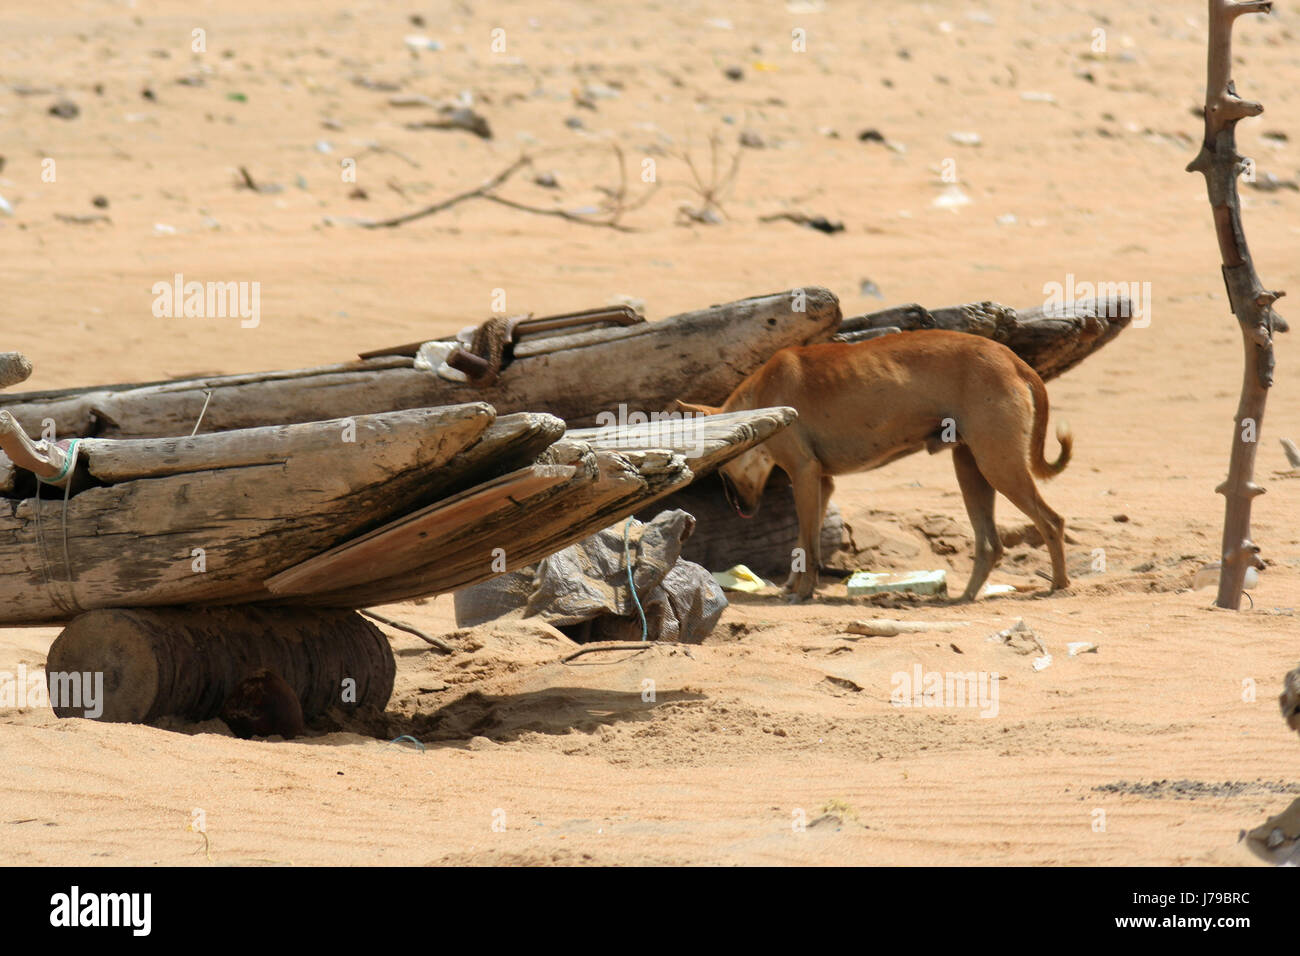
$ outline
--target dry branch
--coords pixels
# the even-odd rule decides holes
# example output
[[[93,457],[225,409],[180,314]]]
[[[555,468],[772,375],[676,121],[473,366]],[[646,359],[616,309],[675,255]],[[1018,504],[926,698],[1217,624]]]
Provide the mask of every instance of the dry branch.
[[[1204,174],[1222,260],[1222,272],[1231,309],[1242,330],[1245,364],[1241,395],[1236,417],[1227,479],[1215,489],[1226,498],[1222,546],[1222,566],[1216,605],[1238,610],[1248,567],[1264,567],[1249,533],[1252,500],[1265,491],[1253,479],[1258,439],[1274,368],[1273,333],[1288,328],[1271,306],[1284,293],[1264,289],[1255,271],[1245,239],[1237,183],[1243,158],[1235,149],[1235,127],[1238,120],[1264,112],[1262,104],[1240,99],[1231,76],[1231,31],[1236,18],[1244,13],[1268,13],[1272,7],[1271,0],[1208,0],[1209,28],[1204,140],[1200,151],[1186,170]]]
[[[624,154],[618,145],[614,143],[613,148],[619,170],[620,184],[618,189],[607,191],[609,198],[601,215],[594,216],[584,215],[562,209],[538,207],[501,196],[496,191],[520,170],[533,164],[534,160],[531,155],[523,154],[511,164],[475,188],[412,212],[382,220],[373,220],[362,223],[366,228],[386,228],[398,226],[441,212],[458,204],[473,199],[480,199],[520,211],[557,218],[584,225],[607,228],[626,232],[633,231],[621,223],[622,216],[645,203],[657,188],[657,184],[635,201],[628,200],[628,184]]]

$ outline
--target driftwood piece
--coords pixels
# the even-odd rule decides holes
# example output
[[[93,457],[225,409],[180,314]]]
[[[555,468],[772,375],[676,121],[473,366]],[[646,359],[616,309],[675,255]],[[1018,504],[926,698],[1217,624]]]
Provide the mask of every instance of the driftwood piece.
[[[227,696],[240,682],[265,667],[280,675],[298,696],[304,717],[310,720],[332,708],[351,710],[365,705],[383,710],[392,694],[396,668],[390,645],[378,628],[353,612],[306,609],[168,607],[164,608],[95,610],[75,617],[53,642],[47,660],[48,675],[103,674],[103,710],[98,720],[118,722],[146,722],[170,715],[197,722],[217,716]],[[51,690],[55,713],[62,717],[87,717],[84,699],[75,702],[57,692],[63,681],[56,677]]]
[[[1114,339],[1132,321],[1132,301],[1121,292],[1052,306],[1039,306],[1020,311],[992,302],[971,303],[954,307],[928,310],[914,303],[843,320],[832,340],[853,342],[888,334],[889,330],[945,329],[970,333],[1002,342],[1034,368],[1044,380],[1059,376]]]
[[[651,412],[667,408],[689,381],[693,398],[717,405],[750,373],[781,348],[825,337],[840,321],[839,301],[828,290],[812,287],[741,300],[656,321],[595,331],[582,346],[516,359],[503,367],[496,385],[482,388],[446,380],[431,372],[415,369],[409,357],[391,355],[321,368],[176,381],[132,388],[119,386],[42,393],[0,395],[0,408],[8,409],[29,433],[40,432],[44,418],[54,420],[59,438],[92,437],[137,438],[190,435],[211,392],[202,430],[211,432],[477,401],[490,402],[500,413],[549,411],[575,427],[595,425],[601,412]]]
[[[23,354],[16,352],[2,352],[0,356],[0,388],[5,388],[26,381],[30,376],[33,370],[31,363]]]
[[[1208,0],[1209,27],[1204,135],[1201,151],[1186,169],[1204,174],[1222,261],[1222,273],[1231,310],[1236,317],[1242,334],[1245,360],[1242,390],[1236,415],[1227,479],[1215,489],[1226,498],[1222,543],[1221,575],[1215,604],[1226,609],[1239,609],[1248,567],[1263,568],[1258,546],[1251,539],[1250,520],[1253,499],[1266,490],[1253,481],[1259,434],[1274,370],[1273,335],[1288,328],[1271,307],[1283,292],[1265,290],[1256,273],[1244,234],[1237,180],[1242,171],[1242,156],[1236,152],[1235,129],[1238,120],[1263,113],[1263,105],[1238,97],[1232,77],[1231,31],[1238,15],[1270,12],[1272,0]]]

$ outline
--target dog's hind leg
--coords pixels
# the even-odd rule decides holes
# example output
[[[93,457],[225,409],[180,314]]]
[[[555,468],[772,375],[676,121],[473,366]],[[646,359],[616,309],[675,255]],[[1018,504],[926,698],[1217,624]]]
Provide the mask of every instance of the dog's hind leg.
[[[1031,519],[1048,548],[1053,568],[1052,585],[1053,591],[1069,587],[1064,554],[1064,520],[1042,498],[1025,462],[1009,462],[1004,459],[991,464],[981,460],[984,475],[995,488]]]
[[[977,598],[991,571],[1002,559],[1003,549],[994,520],[995,490],[979,469],[972,453],[965,444],[957,444],[953,450],[954,467],[974,534],[975,562],[966,588],[959,601],[972,601]]]

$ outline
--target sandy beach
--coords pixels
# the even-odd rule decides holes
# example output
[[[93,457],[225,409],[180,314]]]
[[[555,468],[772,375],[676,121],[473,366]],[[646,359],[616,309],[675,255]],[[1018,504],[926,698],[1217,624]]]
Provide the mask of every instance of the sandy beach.
[[[1279,337],[1277,373],[1260,439],[1253,531],[1267,565],[1245,611],[1212,609],[1214,589],[1190,590],[1195,571],[1218,558],[1226,466],[1241,375],[1240,334],[1227,306],[1203,178],[1184,171],[1200,144],[1207,25],[1202,4],[1097,2],[1085,8],[1017,2],[564,3],[118,2],[79,0],[59,12],[5,3],[0,89],[0,313],[7,350],[23,351],[37,368],[24,390],[321,365],[389,344],[443,336],[488,317],[501,293],[512,312],[550,313],[636,299],[650,318],[808,284],[831,288],[848,316],[913,301],[931,308],[989,299],[1022,309],[1043,304],[1047,283],[1129,282],[1146,291],[1144,320],[1048,387],[1053,417],[1074,429],[1074,461],[1042,493],[1068,521],[1069,592],[1045,596],[1046,551],[1013,546],[990,580],[1034,590],[958,606],[847,597],[843,583],[826,580],[816,601],[791,606],[774,594],[737,595],[706,642],[560,661],[575,646],[545,624],[503,623],[458,632],[450,596],[377,609],[452,642],[453,656],[392,630],[398,684],[385,715],[287,742],[236,740],[221,722],[136,726],[57,718],[47,708],[0,708],[0,862],[19,865],[534,864],[1254,865],[1239,836],[1300,798],[1300,746],[1277,710],[1283,677],[1300,659],[1300,472],[1288,465],[1278,438],[1300,439],[1300,365],[1290,336]],[[1238,147],[1289,187],[1242,190],[1254,265],[1270,288],[1300,290],[1298,20],[1285,10],[1238,23],[1236,82],[1267,110],[1238,128]],[[958,594],[972,565],[972,535],[948,455],[918,456],[837,481],[836,498],[868,570],[945,569]],[[357,219],[397,216],[476,187],[527,151],[535,163],[500,193],[525,205],[588,216],[621,182],[617,144],[627,175],[624,232],[474,199],[394,229],[360,229]],[[152,287],[175,276],[260,283],[259,321],[155,317]],[[996,700],[983,707],[895,706],[896,675],[923,671],[996,673]],[[0,629],[0,673],[41,669],[58,628]],[[873,615],[961,623],[951,631],[868,638],[845,634],[848,622]],[[989,638],[1023,618],[1053,657],[1047,668]],[[420,126],[453,100],[487,119],[492,136]],[[691,169],[724,185],[712,218]],[[844,228],[831,234],[770,216],[820,216]],[[998,525],[1015,529],[1026,519],[999,498]],[[201,811],[208,844],[190,826]]]

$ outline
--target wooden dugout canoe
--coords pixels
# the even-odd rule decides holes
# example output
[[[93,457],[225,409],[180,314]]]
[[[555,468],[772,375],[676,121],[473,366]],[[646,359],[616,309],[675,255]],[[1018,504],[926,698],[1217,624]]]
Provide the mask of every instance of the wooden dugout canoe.
[[[352,609],[455,590],[532,562],[613,523],[693,480],[696,467],[709,467],[751,447],[794,419],[792,409],[773,409],[702,419],[666,438],[603,430],[564,439],[564,422],[547,414],[523,413],[500,417],[485,402],[301,424],[250,429],[179,439],[80,439],[74,459],[75,493],[37,497],[32,474],[11,466],[11,491],[0,499],[0,624],[59,623],[96,608],[281,603]]]
[[[518,422],[515,429],[535,433],[531,448],[519,448],[519,435],[506,434],[490,405],[478,403],[443,408],[410,410],[355,418],[166,440],[83,440],[76,451],[82,489],[66,498],[58,488],[0,499],[0,624],[63,621],[86,609],[109,607],[250,602],[266,596],[261,582],[268,576],[390,518],[427,503],[439,493],[439,485],[474,476],[476,449],[487,438],[509,457],[536,453],[564,431],[559,420]],[[31,476],[19,471],[17,485],[32,487]]]
[[[624,406],[631,411],[655,412],[667,408],[688,384],[696,400],[720,404],[742,379],[783,347],[826,339],[841,321],[838,299],[826,289],[810,287],[740,300],[655,321],[530,338],[521,343],[495,383],[486,387],[449,381],[430,371],[415,368],[409,345],[368,353],[369,358],[316,368],[200,378],[139,385],[120,385],[0,395],[0,409],[8,410],[29,433],[40,433],[51,420],[59,438],[84,437],[146,438],[189,434],[202,414],[202,431],[211,432],[479,401],[489,402],[500,414],[541,410],[563,419],[573,427],[596,425],[598,414]]]

